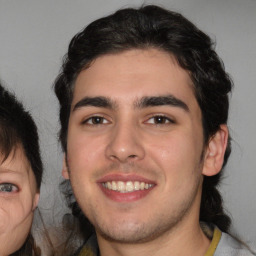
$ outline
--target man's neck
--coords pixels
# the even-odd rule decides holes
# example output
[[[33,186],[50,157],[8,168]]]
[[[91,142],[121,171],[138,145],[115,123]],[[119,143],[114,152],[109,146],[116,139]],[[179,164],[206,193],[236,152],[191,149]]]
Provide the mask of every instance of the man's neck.
[[[132,255],[141,256],[151,256],[156,255],[169,256],[170,254],[174,256],[179,255],[203,256],[207,250],[210,244],[210,240],[206,237],[199,224],[192,226],[184,228],[180,226],[168,232],[166,232],[160,236],[147,242],[134,244],[122,243],[111,241],[105,239],[98,235],[98,240],[100,251],[100,256],[106,256],[110,255],[115,256],[128,256]]]

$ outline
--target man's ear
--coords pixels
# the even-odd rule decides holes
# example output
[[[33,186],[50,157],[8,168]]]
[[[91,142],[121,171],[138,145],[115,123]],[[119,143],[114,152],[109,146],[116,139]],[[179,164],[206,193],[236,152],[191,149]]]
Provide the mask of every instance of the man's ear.
[[[204,160],[204,165],[202,173],[206,176],[213,176],[219,173],[222,168],[224,160],[224,157],[227,145],[229,133],[228,130],[227,125],[221,125],[219,129],[212,137],[209,142],[205,153]]]
[[[64,154],[63,159],[62,175],[64,178],[65,179],[69,179],[69,174],[68,170],[67,161],[66,154]]]

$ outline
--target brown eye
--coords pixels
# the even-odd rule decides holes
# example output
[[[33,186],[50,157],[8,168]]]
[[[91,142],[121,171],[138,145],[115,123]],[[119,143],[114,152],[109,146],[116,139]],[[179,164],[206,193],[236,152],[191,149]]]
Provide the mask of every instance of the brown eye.
[[[162,125],[167,124],[173,123],[175,122],[171,119],[165,116],[159,115],[155,115],[157,116],[154,116],[148,119],[146,123],[151,124],[160,125],[164,124]]]
[[[157,116],[155,117],[154,118],[154,123],[157,124],[166,124],[164,123],[169,122],[167,118],[163,116]]]
[[[84,124],[91,125],[95,125],[108,124],[109,122],[108,120],[103,117],[99,116],[93,116],[89,118],[82,122]]]
[[[100,117],[92,117],[91,120],[92,124],[102,124],[104,122],[104,118]]]

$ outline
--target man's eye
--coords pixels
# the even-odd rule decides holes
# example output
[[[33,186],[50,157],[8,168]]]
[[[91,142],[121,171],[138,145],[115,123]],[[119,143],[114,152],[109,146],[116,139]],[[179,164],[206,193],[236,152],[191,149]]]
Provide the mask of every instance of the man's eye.
[[[165,116],[157,115],[159,116],[154,116],[149,119],[148,119],[146,123],[151,124],[167,124],[174,123],[174,121],[169,118]]]
[[[18,187],[10,183],[4,183],[0,184],[0,193],[3,192],[9,193],[13,192],[17,192],[18,191]]]
[[[95,116],[91,117],[87,119],[84,122],[83,120],[83,124],[94,125],[106,124],[109,123],[108,120],[103,117],[99,116]]]

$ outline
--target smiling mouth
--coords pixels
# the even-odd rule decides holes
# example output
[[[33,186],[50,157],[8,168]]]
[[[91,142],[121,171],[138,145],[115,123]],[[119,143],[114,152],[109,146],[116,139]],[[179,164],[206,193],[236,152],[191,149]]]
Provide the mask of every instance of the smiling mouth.
[[[136,191],[140,191],[147,190],[153,187],[155,185],[153,184],[137,181],[126,181],[128,182],[120,181],[107,181],[109,182],[105,182],[101,183],[103,187],[109,190],[116,191],[122,193],[130,193]]]

